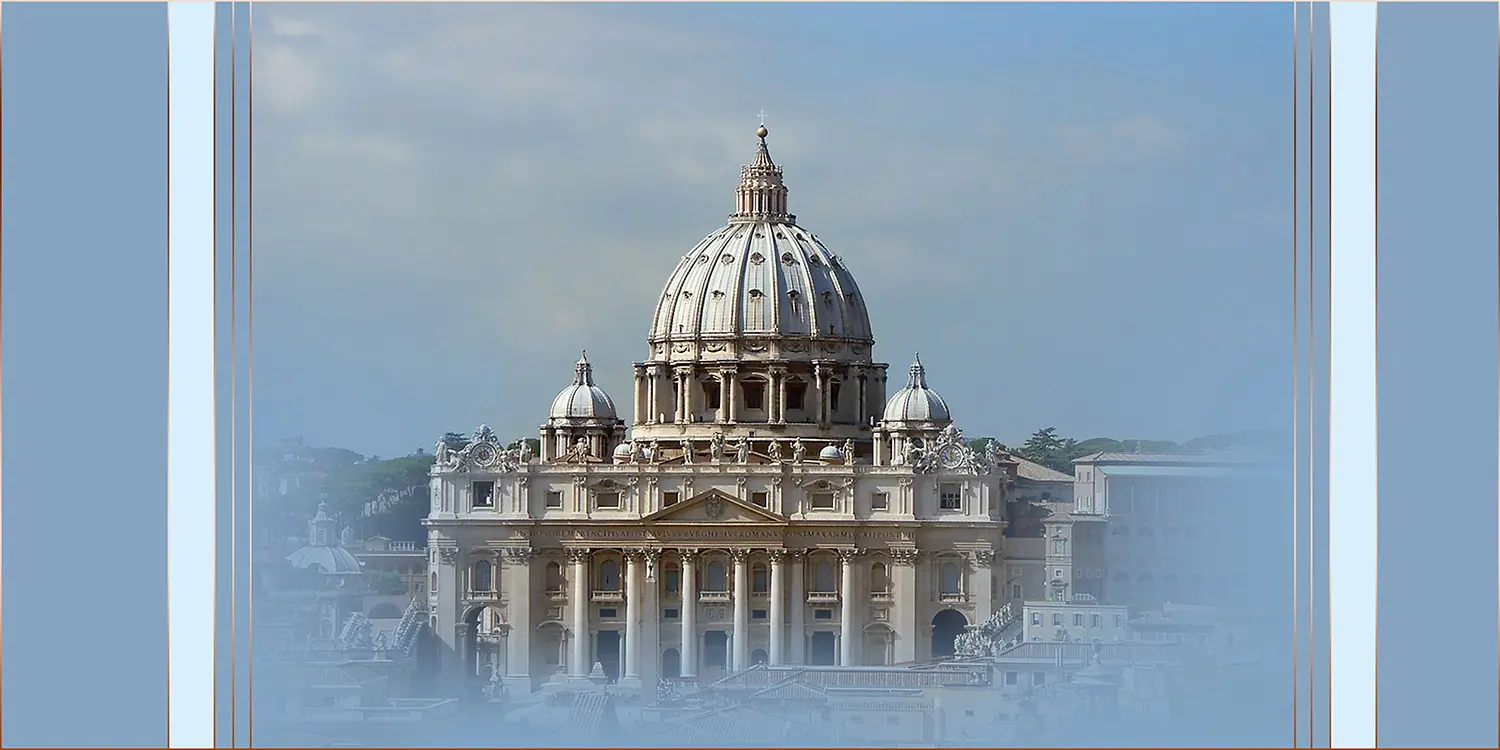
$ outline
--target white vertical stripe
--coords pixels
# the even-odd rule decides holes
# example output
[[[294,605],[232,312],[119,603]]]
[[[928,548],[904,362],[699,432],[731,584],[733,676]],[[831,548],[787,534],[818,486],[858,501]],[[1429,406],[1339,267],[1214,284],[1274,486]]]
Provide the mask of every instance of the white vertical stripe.
[[[214,203],[214,3],[171,3],[168,7],[169,41],[169,232],[168,535],[169,747],[213,748],[214,672],[215,467],[214,390]]]
[[[1376,571],[1377,567],[1376,308],[1376,2],[1342,2],[1329,5],[1331,166],[1330,171],[1330,297],[1329,486],[1330,732],[1333,747],[1373,748],[1375,744]]]

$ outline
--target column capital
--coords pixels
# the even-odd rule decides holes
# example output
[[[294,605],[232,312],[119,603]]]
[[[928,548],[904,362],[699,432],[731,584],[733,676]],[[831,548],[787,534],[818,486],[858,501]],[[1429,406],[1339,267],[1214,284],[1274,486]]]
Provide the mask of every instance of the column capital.
[[[888,552],[894,565],[910,566],[915,565],[921,553],[920,550],[913,548],[907,548],[903,549],[892,549]]]
[[[995,559],[995,552],[992,550],[975,550],[970,553],[971,562],[979,567],[990,567],[993,563]]]
[[[700,550],[696,548],[678,548],[677,551],[679,557],[684,564],[691,564],[701,554]]]
[[[745,564],[748,560],[752,550],[748,548],[732,548],[727,551],[735,565]]]
[[[861,553],[861,550],[845,548],[833,550],[843,565],[851,565]]]
[[[591,549],[585,548],[574,547],[565,549],[565,554],[568,562],[574,564],[582,564],[588,561],[591,553]]]
[[[766,551],[773,566],[778,566],[784,562],[789,556],[787,548],[769,548]]]
[[[508,547],[503,550],[504,557],[513,563],[523,564],[527,563],[536,555],[536,551],[530,547]]]

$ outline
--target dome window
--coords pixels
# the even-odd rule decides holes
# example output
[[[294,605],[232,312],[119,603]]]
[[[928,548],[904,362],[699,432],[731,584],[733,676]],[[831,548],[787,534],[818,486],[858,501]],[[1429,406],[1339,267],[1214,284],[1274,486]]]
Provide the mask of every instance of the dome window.
[[[782,253],[781,260],[784,264],[791,266],[796,265],[796,261],[794,257],[790,252]]]
[[[764,296],[764,292],[759,289],[750,289],[748,293],[750,297],[755,298],[760,298]]]
[[[833,294],[831,291],[827,291],[825,290],[822,294],[823,298],[827,303],[831,303]]]
[[[715,299],[720,299],[724,296],[724,292],[715,289],[712,293],[712,297]]]
[[[783,232],[779,231],[776,234],[777,237],[781,239],[787,239],[787,235]]]
[[[720,259],[721,263],[728,264],[734,262],[734,256],[727,253],[722,255]]]
[[[755,265],[759,265],[763,263],[765,259],[764,256],[759,253],[755,253],[751,255],[750,260],[751,264]]]
[[[788,290],[788,298],[794,303],[799,300],[800,296],[797,290]]]
[[[821,266],[821,262],[819,258],[815,255],[810,255],[808,258],[809,265],[814,266]]]
[[[692,297],[692,292],[685,290],[682,292],[682,296],[684,299]]]
[[[700,255],[697,261],[697,262],[702,263],[709,261],[707,255]]]
[[[765,236],[762,232],[758,231],[753,235],[757,239],[761,239]]]

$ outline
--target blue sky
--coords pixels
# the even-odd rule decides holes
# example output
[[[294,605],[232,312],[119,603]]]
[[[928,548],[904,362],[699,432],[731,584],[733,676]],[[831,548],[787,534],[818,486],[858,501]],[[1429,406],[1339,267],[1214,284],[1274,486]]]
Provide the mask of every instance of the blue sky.
[[[738,169],[752,154],[757,112],[766,111],[773,157],[785,167],[792,212],[846,261],[869,301],[879,357],[899,375],[917,350],[964,431],[1014,442],[1049,424],[1067,435],[1185,439],[1212,432],[1284,426],[1290,398],[1291,73],[1290,14],[1286,4],[816,4],[309,5],[276,3],[255,13],[255,421],[258,441],[287,435],[387,456],[431,445],[440,433],[487,423],[504,435],[532,435],[583,348],[624,413],[654,302],[677,260],[730,213]]]

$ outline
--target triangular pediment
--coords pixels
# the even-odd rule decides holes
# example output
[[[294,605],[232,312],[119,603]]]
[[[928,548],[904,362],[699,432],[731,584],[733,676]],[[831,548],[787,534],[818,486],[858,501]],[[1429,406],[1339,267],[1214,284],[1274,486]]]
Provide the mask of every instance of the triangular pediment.
[[[711,489],[645,517],[643,521],[650,522],[711,524],[722,523],[771,524],[786,524],[786,519],[767,510],[741,500],[722,491]]]

